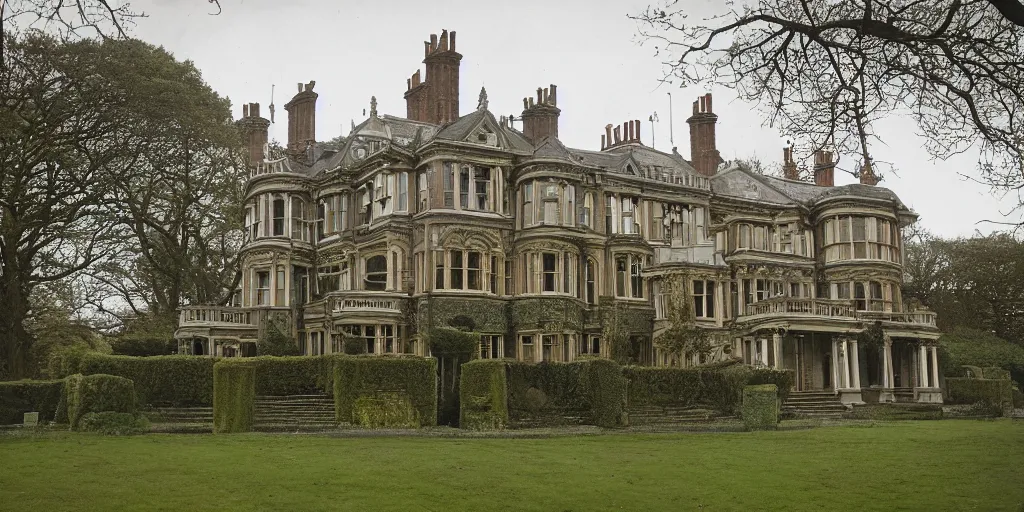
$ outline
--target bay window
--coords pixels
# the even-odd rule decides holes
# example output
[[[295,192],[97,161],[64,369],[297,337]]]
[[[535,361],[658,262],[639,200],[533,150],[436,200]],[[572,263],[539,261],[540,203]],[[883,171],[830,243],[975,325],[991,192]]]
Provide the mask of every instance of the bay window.
[[[615,257],[616,273],[616,296],[627,298],[644,298],[644,283],[642,275],[642,270],[645,259],[641,256],[630,254],[623,254]]]
[[[376,255],[364,259],[364,289],[371,291],[382,291],[386,289],[387,285],[388,261],[384,255]]]
[[[523,199],[522,200],[522,223],[523,227],[532,226],[534,223],[534,191],[532,182],[529,182],[523,185],[522,190]]]
[[[698,279],[693,281],[693,291],[694,313],[696,318],[715,318],[715,281]]]
[[[454,164],[450,162],[445,162],[443,165],[443,206],[446,208],[454,208],[454,184],[455,180],[454,171]]]
[[[270,275],[268,271],[256,272],[256,305],[270,305]]]
[[[898,230],[894,222],[887,219],[868,216],[834,216],[825,219],[820,225],[819,237],[822,241],[825,262],[831,262],[855,259],[872,259],[900,263],[898,240]]]
[[[439,290],[458,290],[487,291],[497,294],[499,263],[498,257],[493,256],[489,259],[490,269],[485,268],[484,263],[488,263],[487,254],[479,251],[465,250],[434,251],[435,278],[434,289]],[[484,289],[486,276],[486,283],[491,289]],[[487,271],[489,275],[484,276]]]
[[[308,232],[305,220],[305,202],[300,198],[292,196],[291,201],[291,219],[292,223],[291,230],[291,238],[303,241],[308,241]]]
[[[343,261],[321,266],[317,270],[317,281],[318,293],[322,295],[329,292],[338,291],[344,291],[350,289],[349,265],[347,261]]]
[[[272,205],[272,236],[284,236],[285,222],[285,199],[281,196],[275,196]]]

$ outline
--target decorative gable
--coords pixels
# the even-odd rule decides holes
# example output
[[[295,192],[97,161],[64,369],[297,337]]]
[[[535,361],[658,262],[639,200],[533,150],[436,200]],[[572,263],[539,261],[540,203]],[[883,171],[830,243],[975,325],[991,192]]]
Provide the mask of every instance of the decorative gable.
[[[716,175],[712,180],[714,192],[719,195],[732,197],[754,201],[768,202],[778,204],[790,204],[795,201],[759,180],[738,169],[734,169]]]

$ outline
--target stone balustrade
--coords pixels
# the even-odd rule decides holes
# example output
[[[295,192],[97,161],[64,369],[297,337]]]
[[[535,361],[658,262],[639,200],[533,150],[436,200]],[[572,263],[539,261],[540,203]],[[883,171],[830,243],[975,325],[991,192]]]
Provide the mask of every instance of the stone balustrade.
[[[784,316],[795,315],[870,321],[878,321],[911,324],[936,327],[936,313],[924,310],[908,312],[876,311],[861,311],[856,309],[854,300],[845,300],[779,297],[763,300],[746,306],[745,317],[780,315]]]
[[[256,326],[251,310],[235,307],[211,306],[187,306],[180,309],[179,314],[179,327],[192,326],[230,325],[247,326]]]

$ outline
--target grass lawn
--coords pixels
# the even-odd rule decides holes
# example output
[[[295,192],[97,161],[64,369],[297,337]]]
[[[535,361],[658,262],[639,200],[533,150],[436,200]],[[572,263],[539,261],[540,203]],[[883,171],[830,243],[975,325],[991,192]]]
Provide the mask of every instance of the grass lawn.
[[[262,510],[291,511],[310,510],[395,511],[506,510],[581,511],[612,510],[780,510],[865,511],[869,510],[984,511],[1020,511],[1024,505],[1024,422],[947,420],[820,428],[808,430],[749,433],[629,434],[538,439],[344,438],[301,435],[149,435],[124,439],[69,433],[0,436],[0,510],[39,511],[85,510]]]

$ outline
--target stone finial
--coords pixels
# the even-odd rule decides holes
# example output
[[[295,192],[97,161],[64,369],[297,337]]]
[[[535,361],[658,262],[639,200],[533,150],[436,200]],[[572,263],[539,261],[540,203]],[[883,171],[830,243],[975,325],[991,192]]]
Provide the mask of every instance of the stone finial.
[[[488,99],[486,89],[482,85],[479,95],[478,101],[478,105],[477,110],[484,110],[488,109]]]
[[[371,96],[370,109],[370,117],[377,117],[377,101],[375,97],[376,96]]]

